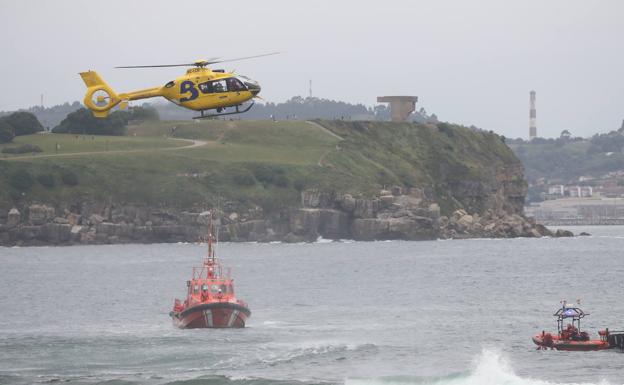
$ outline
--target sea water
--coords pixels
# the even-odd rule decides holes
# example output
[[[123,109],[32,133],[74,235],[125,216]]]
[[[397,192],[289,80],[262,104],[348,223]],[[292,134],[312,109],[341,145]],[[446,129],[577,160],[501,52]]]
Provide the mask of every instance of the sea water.
[[[206,245],[176,244],[0,248],[0,384],[62,383],[75,384],[216,384],[247,385],[286,384],[433,384],[446,385],[483,384],[624,384],[624,354],[616,351],[584,352],[537,351],[531,340],[532,334],[556,329],[554,313],[562,298],[575,303],[580,298],[583,309],[590,314],[581,324],[595,338],[599,329],[624,330],[624,227],[574,229],[594,234],[588,238],[425,241],[421,242],[341,242],[302,244],[223,243],[217,248],[224,264],[232,268],[238,297],[247,301],[253,313],[245,329],[212,329],[175,330],[168,315],[175,297],[183,296],[192,266],[201,262]]]

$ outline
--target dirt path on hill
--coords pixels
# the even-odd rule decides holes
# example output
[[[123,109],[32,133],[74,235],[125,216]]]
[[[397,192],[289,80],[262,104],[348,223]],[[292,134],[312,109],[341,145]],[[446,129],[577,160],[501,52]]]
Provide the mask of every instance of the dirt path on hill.
[[[165,151],[182,150],[199,147],[215,142],[210,141],[176,138],[170,138],[167,139],[186,142],[191,142],[191,144],[185,146],[171,147],[142,148],[138,149],[101,151],[102,150],[95,151],[67,153],[53,154],[31,155],[8,157],[4,158],[0,157],[0,160],[10,161],[13,160],[23,160],[47,158],[83,156],[91,155],[110,154],[115,154],[136,153],[154,151]]]
[[[311,121],[306,121],[306,123],[310,124],[320,129],[326,133],[342,141],[345,139],[341,137],[325,127],[315,122]]]
[[[310,124],[320,129],[326,133],[340,140],[341,141],[345,139],[341,137],[325,127],[315,122],[311,121],[306,121],[306,123]],[[336,144],[336,148],[330,149],[324,152],[320,157],[318,161],[318,166],[323,167],[323,162],[326,156],[331,152],[335,150],[340,150],[340,146]]]

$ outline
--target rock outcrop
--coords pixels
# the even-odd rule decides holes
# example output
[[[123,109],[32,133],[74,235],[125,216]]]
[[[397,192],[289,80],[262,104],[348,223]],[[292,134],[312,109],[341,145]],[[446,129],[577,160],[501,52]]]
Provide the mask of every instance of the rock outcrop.
[[[265,215],[258,206],[247,210],[237,209],[235,204],[225,204],[223,210],[214,210],[214,217],[219,228],[221,241],[258,241],[311,242],[321,237],[327,239],[352,239],[364,241],[399,239],[405,240],[456,239],[481,237],[494,238],[555,236],[560,237],[573,236],[569,231],[559,230],[555,232],[518,213],[515,204],[506,204],[504,199],[505,189],[490,202],[482,200],[489,208],[481,213],[458,209],[447,216],[441,214],[440,205],[426,196],[422,189],[412,188],[405,191],[398,186],[389,190],[381,190],[378,195],[370,198],[353,197],[349,194],[326,193],[314,190],[302,192],[301,207],[286,209],[277,214]],[[118,207],[95,204],[83,204],[75,207],[78,212],[56,209],[50,205],[34,204],[23,209],[13,208],[8,211],[4,224],[0,224],[0,245],[42,245],[179,242],[193,242],[203,239],[211,211],[194,212],[126,205]]]

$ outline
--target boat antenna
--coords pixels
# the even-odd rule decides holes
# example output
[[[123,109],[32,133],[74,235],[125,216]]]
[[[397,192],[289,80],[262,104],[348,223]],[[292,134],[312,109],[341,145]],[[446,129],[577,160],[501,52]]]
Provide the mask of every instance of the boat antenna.
[[[208,230],[208,235],[207,233],[208,239],[208,258],[210,262],[214,263],[215,256],[214,255],[214,250],[212,244],[213,240],[212,227],[212,213],[211,211],[209,215]]]

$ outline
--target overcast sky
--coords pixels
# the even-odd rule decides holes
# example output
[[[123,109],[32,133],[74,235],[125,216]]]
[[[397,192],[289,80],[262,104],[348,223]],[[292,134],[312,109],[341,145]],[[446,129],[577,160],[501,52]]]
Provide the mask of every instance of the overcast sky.
[[[160,1],[152,0],[62,1],[0,0],[0,77],[3,86],[0,95],[0,110],[10,110],[37,105],[43,92],[45,106],[82,99],[86,90],[77,72],[94,69],[118,92],[161,85],[184,72],[179,68],[135,70],[112,68],[116,66],[186,62],[216,56],[226,58],[280,51],[284,54],[225,65],[261,82],[263,98],[277,103],[296,95],[306,96],[311,78],[314,96],[375,106],[377,95],[418,95],[418,106],[435,113],[443,120],[476,126],[512,137],[528,137],[529,90],[536,89],[538,136],[557,136],[564,128],[581,137],[618,128],[624,118],[624,0],[529,0],[331,1],[264,0],[260,1]]]

